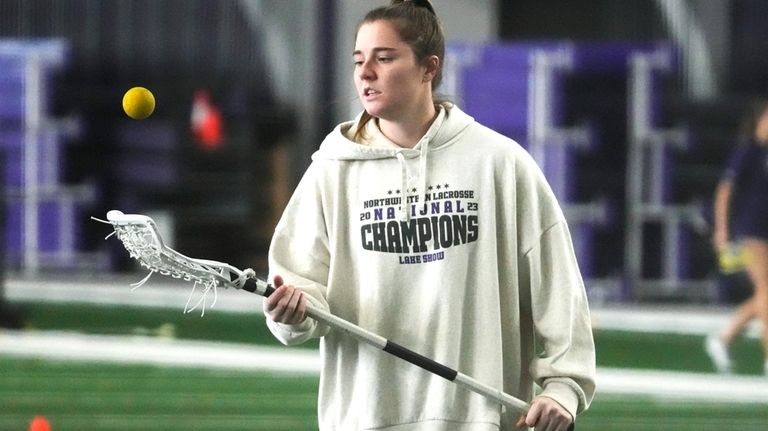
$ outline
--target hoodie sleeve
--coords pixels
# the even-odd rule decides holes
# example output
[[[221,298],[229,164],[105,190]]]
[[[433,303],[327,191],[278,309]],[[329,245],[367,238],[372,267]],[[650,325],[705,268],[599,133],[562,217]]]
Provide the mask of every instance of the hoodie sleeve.
[[[573,250],[566,222],[560,221],[544,231],[538,244],[525,254],[524,260],[527,267],[530,283],[532,317],[534,325],[537,354],[531,364],[531,373],[535,380],[543,389],[540,395],[552,398],[565,407],[575,417],[589,406],[595,390],[595,351],[586,294]]]
[[[329,243],[319,185],[317,179],[317,168],[313,164],[306,172],[296,189],[275,229],[269,252],[270,280],[276,275],[281,275],[286,283],[293,285],[305,292],[306,297],[313,307],[327,311],[329,307],[325,296],[328,277],[330,256]],[[304,322],[294,325],[288,325],[275,322],[266,317],[268,326],[277,339],[287,345],[300,344],[312,338],[321,337],[327,333],[329,328],[308,317]]]
[[[586,292],[576,258],[566,220],[553,192],[541,172],[530,157],[525,155],[519,159],[516,182],[518,227],[520,253],[519,264],[520,276],[519,287],[525,298],[525,308],[531,322],[535,344],[533,358],[529,365],[529,372],[538,385],[543,388],[540,395],[550,397],[565,407],[575,417],[589,406],[595,391],[595,351]]]

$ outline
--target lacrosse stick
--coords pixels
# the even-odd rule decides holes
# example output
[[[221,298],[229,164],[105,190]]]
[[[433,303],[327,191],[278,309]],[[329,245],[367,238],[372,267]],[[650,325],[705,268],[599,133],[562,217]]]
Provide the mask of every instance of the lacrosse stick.
[[[255,276],[254,270],[249,269],[242,271],[228,264],[216,261],[190,258],[168,247],[164,243],[153,220],[147,216],[135,214],[125,214],[116,210],[107,212],[107,221],[95,219],[112,225],[115,231],[106,238],[115,234],[133,258],[150,271],[149,275],[142,281],[133,285],[135,288],[145,283],[151,274],[155,273],[194,282],[193,291],[199,284],[203,289],[203,296],[197,304],[187,311],[191,311],[201,304],[205,307],[207,294],[211,291],[215,292],[218,287],[241,289],[267,297],[275,290],[271,285]],[[306,312],[308,316],[331,327],[344,331],[360,341],[384,351],[508,407],[521,411],[527,411],[529,407],[525,402],[484,384],[468,376],[432,360],[325,311],[307,304]]]

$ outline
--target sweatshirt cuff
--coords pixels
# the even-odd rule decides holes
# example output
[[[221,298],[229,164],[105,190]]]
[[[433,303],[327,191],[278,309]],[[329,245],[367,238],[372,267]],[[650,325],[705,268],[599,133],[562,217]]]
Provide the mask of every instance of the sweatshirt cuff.
[[[305,320],[300,323],[296,324],[286,324],[275,322],[278,327],[283,331],[294,334],[298,334],[310,331],[312,329],[314,322],[312,318],[307,317]]]
[[[295,345],[300,344],[312,338],[312,332],[316,324],[314,319],[307,317],[304,321],[298,324],[287,324],[271,321],[268,322],[275,330],[275,334],[283,344],[290,345]]]
[[[539,395],[553,399],[565,408],[571,415],[575,421],[579,405],[579,397],[572,387],[566,383],[557,381],[551,381],[546,384],[543,390]]]

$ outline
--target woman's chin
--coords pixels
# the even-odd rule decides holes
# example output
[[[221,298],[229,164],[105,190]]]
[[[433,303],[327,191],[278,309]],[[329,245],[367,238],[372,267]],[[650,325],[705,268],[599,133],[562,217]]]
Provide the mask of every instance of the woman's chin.
[[[362,105],[365,110],[371,115],[378,118],[382,118],[387,116],[388,111],[387,106],[378,101],[363,101]]]

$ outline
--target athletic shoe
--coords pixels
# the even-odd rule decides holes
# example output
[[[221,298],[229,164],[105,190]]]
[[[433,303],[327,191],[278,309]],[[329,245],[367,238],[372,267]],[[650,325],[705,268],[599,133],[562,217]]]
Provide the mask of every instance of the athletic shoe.
[[[732,369],[731,365],[731,361],[727,346],[722,341],[719,336],[714,334],[708,336],[705,341],[705,349],[715,367],[719,373],[731,373]]]

